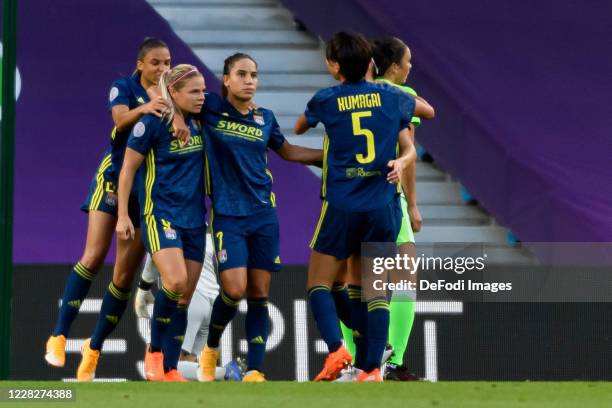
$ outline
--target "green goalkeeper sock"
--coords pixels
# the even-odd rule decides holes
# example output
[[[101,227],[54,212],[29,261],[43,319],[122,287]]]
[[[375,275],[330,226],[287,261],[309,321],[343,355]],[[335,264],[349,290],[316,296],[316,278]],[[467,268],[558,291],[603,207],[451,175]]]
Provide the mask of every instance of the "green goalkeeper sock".
[[[354,360],[355,358],[355,344],[353,338],[353,330],[344,325],[344,323],[340,322],[341,329],[344,341],[345,346],[348,350],[353,358]]]
[[[394,347],[394,354],[390,362],[397,365],[403,365],[405,352],[413,325],[415,316],[416,304],[414,300],[398,296],[393,296],[390,303],[389,343]]]

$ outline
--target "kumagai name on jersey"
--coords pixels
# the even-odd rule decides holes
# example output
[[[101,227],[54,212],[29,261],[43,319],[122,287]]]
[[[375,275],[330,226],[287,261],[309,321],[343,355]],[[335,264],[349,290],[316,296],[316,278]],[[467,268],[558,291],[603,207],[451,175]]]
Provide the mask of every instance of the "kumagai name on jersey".
[[[109,95],[109,112],[114,106],[123,105],[127,106],[131,110],[149,102],[149,98],[140,81],[140,74],[136,73],[133,75],[119,79],[112,84]],[[130,134],[131,128],[125,129],[119,132],[115,126],[111,132],[110,149],[111,159],[112,165],[106,170],[105,175],[106,179],[117,183],[119,173],[122,165],[128,138]]]
[[[399,131],[409,126],[416,105],[414,99],[399,89],[384,84],[370,83],[364,80],[356,83],[346,83],[323,89],[316,93],[308,103],[305,116],[309,126],[314,127],[320,122],[324,124],[326,132],[324,140],[324,158],[322,178],[322,196],[336,207],[349,210],[365,211],[386,206],[397,192],[397,187],[388,183],[386,177],[389,170],[386,164],[397,157]]]
[[[165,220],[176,226],[184,228],[195,228],[205,226],[203,138],[199,121],[193,117],[187,116],[186,121],[191,133],[190,141],[183,146],[171,133],[171,126],[165,120],[147,113],[134,126],[128,140],[127,146],[145,156],[145,160],[137,176],[141,216],[153,215],[157,218]]]
[[[213,93],[207,93],[201,116],[204,127],[207,169],[206,174],[208,192],[211,197],[215,214],[242,216],[250,215],[263,208],[275,207],[275,199],[272,189],[272,174],[267,168],[267,154],[268,148],[276,150],[282,146],[285,140],[273,113],[269,110],[262,108],[255,109],[244,115],[235,109],[228,101]]]

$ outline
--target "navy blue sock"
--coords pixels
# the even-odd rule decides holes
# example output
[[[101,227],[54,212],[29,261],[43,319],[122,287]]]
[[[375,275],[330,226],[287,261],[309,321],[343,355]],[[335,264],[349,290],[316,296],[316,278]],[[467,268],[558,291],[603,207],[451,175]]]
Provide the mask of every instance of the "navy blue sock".
[[[168,328],[168,334],[165,338],[163,346],[164,366],[165,373],[177,368],[183,342],[187,327],[187,316],[188,304],[179,304],[170,324]]]
[[[268,298],[252,298],[247,300],[248,306],[245,323],[246,329],[246,335],[248,343],[247,366],[247,371],[254,370],[260,370],[264,357],[266,349],[266,343],[269,331],[269,323]]]
[[[176,312],[178,304],[178,300],[180,299],[180,294],[171,291],[162,286],[160,290],[157,291],[155,298],[155,302],[151,319],[151,335],[150,350],[153,352],[161,351],[165,337],[173,317]]]
[[[337,310],[338,317],[342,323],[349,328],[353,329],[351,318],[351,311],[349,295],[348,291],[345,285],[341,283],[334,282],[331,293]]]
[[[312,312],[321,336],[327,345],[330,353],[336,351],[342,345],[341,336],[335,305],[329,287],[325,286],[314,286],[308,290],[308,294]]]
[[[361,369],[365,367],[368,349],[367,326],[368,318],[367,307],[367,303],[362,302],[361,295],[362,287],[358,285],[348,285],[348,293],[350,305],[351,318],[353,323],[353,337],[355,345],[355,355],[354,366]]]
[[[364,369],[367,373],[380,366],[383,354],[387,343],[389,326],[389,305],[386,299],[376,299],[368,302],[367,334],[368,342],[368,348],[366,361]]]
[[[103,298],[101,309],[97,321],[93,336],[91,337],[90,348],[96,350],[101,350],[104,341],[115,328],[122,316],[127,306],[130,295],[131,289],[119,288],[111,281]]]
[[[79,262],[73,268],[66,282],[61,306],[57,323],[52,336],[57,336],[62,335],[67,336],[71,325],[78,314],[80,307],[90,288],[92,281],[96,277],[96,272],[88,270]]]
[[[240,299],[233,299],[222,290],[214,302],[212,311],[207,344],[210,347],[215,348],[219,347],[220,339],[226,326],[233,319],[237,312]]]
[[[353,333],[353,338],[355,345],[355,354],[354,365],[355,367],[363,370],[366,362],[368,349],[368,340],[365,334],[363,335],[359,332],[355,330]]]

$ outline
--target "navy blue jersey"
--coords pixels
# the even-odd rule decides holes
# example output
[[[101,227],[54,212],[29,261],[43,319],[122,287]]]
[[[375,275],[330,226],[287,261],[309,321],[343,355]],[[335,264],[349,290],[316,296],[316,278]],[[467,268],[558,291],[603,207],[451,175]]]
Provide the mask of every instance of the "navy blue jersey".
[[[111,88],[109,96],[109,110],[118,105],[125,105],[131,110],[150,101],[145,89],[140,84],[140,75],[136,73],[130,76],[122,78],[114,82]],[[106,170],[105,175],[108,180],[117,181],[123,161],[124,154],[131,128],[126,129],[120,132],[114,127],[111,136],[110,147],[111,159],[112,165]]]
[[[397,186],[388,183],[386,179],[389,169],[386,164],[397,157],[398,135],[401,129],[407,128],[413,115],[415,107],[414,99],[398,89],[387,85],[361,81],[357,83],[347,83],[323,89],[316,93],[308,103],[305,116],[309,126],[315,127],[319,121],[324,124],[326,132],[324,143],[324,159],[322,179],[322,196],[337,208],[358,211],[367,211],[386,206],[397,192]]]
[[[285,141],[274,115],[270,110],[259,108],[244,115],[239,112],[227,101],[218,95],[210,93],[207,95],[201,118],[204,125],[204,135],[206,140],[207,180],[208,192],[211,197],[215,213],[238,216],[250,215],[262,208],[275,207],[275,199],[272,190],[272,174],[267,168],[267,148],[279,149]]]
[[[146,218],[151,215],[182,228],[196,228],[205,225],[203,139],[199,122],[190,116],[186,120],[192,135],[189,142],[183,146],[170,132],[171,125],[164,120],[148,113],[134,125],[126,146],[146,156],[145,161],[139,172],[138,181],[139,200],[142,216]]]

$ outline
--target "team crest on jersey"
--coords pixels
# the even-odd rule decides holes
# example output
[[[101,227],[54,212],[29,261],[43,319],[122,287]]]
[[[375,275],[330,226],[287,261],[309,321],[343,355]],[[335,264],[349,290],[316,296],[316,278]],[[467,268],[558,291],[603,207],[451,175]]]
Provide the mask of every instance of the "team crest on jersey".
[[[177,234],[175,230],[171,228],[164,228],[164,232],[165,236],[168,240],[174,240],[177,238]]]
[[[107,192],[106,196],[105,201],[108,206],[115,207],[117,206],[118,199],[116,194],[112,192]]]
[[[139,103],[144,104],[145,102],[143,98],[144,97],[138,97],[137,100]]]
[[[265,125],[265,122],[263,116],[258,114],[254,114],[253,117],[254,121],[260,125],[263,126]]]
[[[134,127],[132,132],[133,132],[134,137],[140,137],[144,135],[146,128],[145,124],[142,122],[138,122]]]
[[[222,249],[218,251],[217,256],[219,263],[225,263],[227,260],[227,253],[225,249]]]
[[[118,96],[119,92],[118,88],[116,87],[112,87],[109,94],[109,101],[111,102]]]

